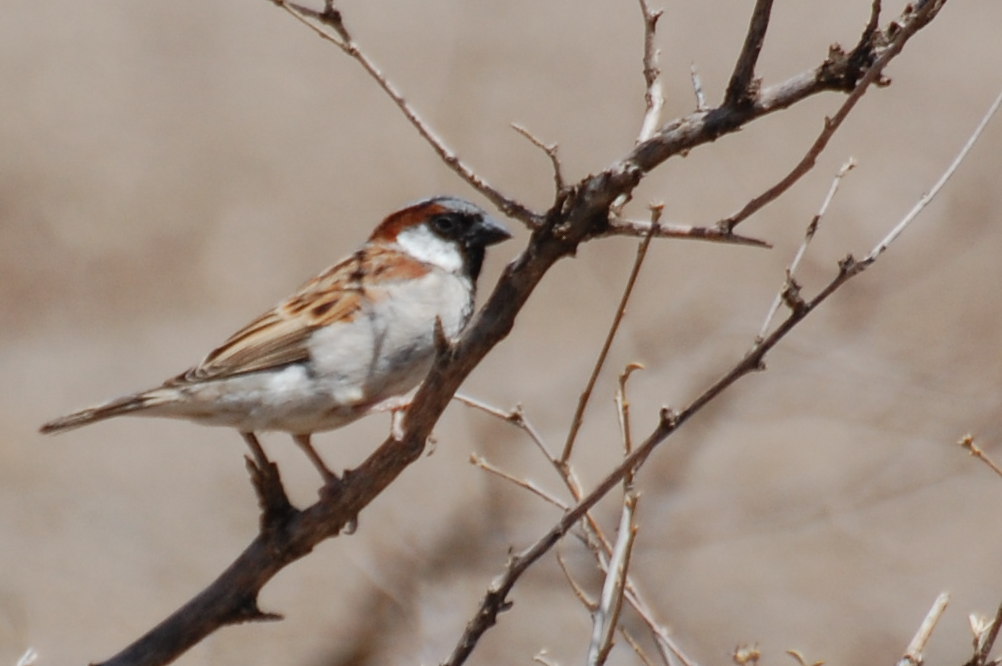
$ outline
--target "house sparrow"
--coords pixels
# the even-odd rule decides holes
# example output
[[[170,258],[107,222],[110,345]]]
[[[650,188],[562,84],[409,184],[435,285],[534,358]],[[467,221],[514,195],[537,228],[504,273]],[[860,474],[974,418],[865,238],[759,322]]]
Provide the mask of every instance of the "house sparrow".
[[[54,420],[40,427],[43,434],[62,431],[120,415],[155,416],[188,419],[202,424],[228,426],[238,429],[255,452],[261,453],[254,432],[272,430],[290,433],[328,481],[334,477],[311,446],[311,434],[343,426],[367,414],[399,406],[400,397],[418,385],[428,373],[435,355],[437,321],[448,338],[461,334],[473,312],[476,281],[482,266],[486,247],[512,237],[506,228],[477,206],[459,198],[442,196],[420,201],[388,216],[355,253],[305,283],[296,293],[231,336],[198,365],[152,389],[129,395]]]

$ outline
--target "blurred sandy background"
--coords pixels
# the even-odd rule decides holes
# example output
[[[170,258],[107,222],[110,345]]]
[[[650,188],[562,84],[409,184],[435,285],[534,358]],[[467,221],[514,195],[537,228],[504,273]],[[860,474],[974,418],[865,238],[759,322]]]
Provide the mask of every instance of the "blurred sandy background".
[[[382,215],[415,198],[445,192],[476,197],[443,166],[357,66],[265,1],[86,2],[11,0],[0,23],[0,313],[0,369],[5,380],[0,419],[0,665],[33,646],[45,664],[83,663],[116,653],[212,580],[253,536],[258,515],[235,433],[180,423],[123,419],[49,439],[35,433],[40,422],[92,402],[151,385],[186,368],[229,333],[360,242]],[[747,378],[660,450],[644,470],[635,574],[646,596],[694,658],[724,664],[736,642],[757,642],[770,663],[788,663],[787,647],[832,663],[893,663],[938,591],[951,590],[954,603],[929,648],[929,663],[961,663],[968,657],[967,611],[990,613],[1002,598],[1002,482],[953,444],[967,430],[1001,460],[1002,285],[1002,120],[997,119],[951,185],[878,265],[831,300],[769,358],[769,371]],[[657,242],[578,446],[579,473],[590,485],[620,456],[611,404],[617,372],[631,360],[647,364],[631,383],[637,432],[648,431],[661,404],[682,405],[744,353],[757,330],[796,246],[839,165],[851,154],[861,163],[845,182],[800,273],[808,290],[824,284],[846,252],[864,254],[937,178],[1000,88],[1002,4],[996,0],[953,2],[892,67],[893,87],[869,93],[814,173],[742,229],[776,244],[772,251],[677,242]],[[261,606],[287,615],[284,622],[224,629],[182,658],[181,664],[435,664],[446,655],[508,551],[534,541],[557,517],[553,508],[467,464],[472,450],[556,492],[560,485],[524,436],[456,404],[439,424],[437,447],[362,514],[358,534],[327,543],[266,587]],[[341,5],[357,38],[455,149],[497,186],[540,210],[549,202],[551,182],[546,158],[507,126],[512,120],[559,144],[570,178],[600,169],[630,147],[642,113],[641,23],[635,2],[352,2]],[[633,259],[635,242],[622,239],[592,244],[551,272],[510,337],[469,379],[463,391],[506,408],[519,403],[557,449]],[[672,221],[707,224],[725,215],[786,172],[842,98],[826,94],[667,164],[637,191],[636,215],[648,200],[663,200]],[[515,589],[514,608],[487,637],[471,663],[527,663],[542,648],[558,663],[581,663],[590,633],[589,620],[550,557]],[[752,3],[667,1],[660,35],[670,116],[692,110],[689,63],[699,65],[709,101],[719,100]],[[818,64],[831,41],[854,44],[870,0],[778,2],[761,65],[769,82]],[[386,421],[374,419],[318,439],[333,466],[354,466],[386,432]],[[285,436],[265,439],[298,502],[310,502],[318,479]],[[572,541],[562,550],[583,583],[598,589],[587,555]],[[491,256],[482,284],[485,292],[526,235]],[[609,663],[634,664],[633,654],[619,645]],[[612,531],[617,507],[610,501],[599,511]]]

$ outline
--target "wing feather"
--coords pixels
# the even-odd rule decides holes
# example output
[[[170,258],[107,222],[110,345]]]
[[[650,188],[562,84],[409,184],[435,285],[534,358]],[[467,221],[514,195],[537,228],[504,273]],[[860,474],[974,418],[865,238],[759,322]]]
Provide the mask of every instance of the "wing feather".
[[[427,273],[431,267],[394,248],[369,245],[328,269],[305,284],[292,296],[239,330],[213,351],[199,364],[173,380],[177,383],[191,383],[222,379],[242,374],[267,370],[308,360],[310,335],[319,328],[341,322],[351,322],[369,301],[380,299],[389,283],[413,278]]]

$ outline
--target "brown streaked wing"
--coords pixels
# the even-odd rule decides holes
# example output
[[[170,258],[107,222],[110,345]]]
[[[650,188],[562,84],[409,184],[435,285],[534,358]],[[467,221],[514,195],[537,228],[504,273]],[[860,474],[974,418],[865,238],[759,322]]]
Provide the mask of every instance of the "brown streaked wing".
[[[387,283],[419,277],[430,270],[428,266],[391,248],[370,245],[312,279],[301,287],[299,291],[231,336],[220,346],[215,349],[197,366],[177,377],[174,382],[187,383],[218,379],[251,372],[266,370],[309,360],[308,339],[316,329],[338,322],[350,322],[367,298],[378,297],[371,288],[385,287]],[[368,289],[362,287],[361,280],[364,273]]]

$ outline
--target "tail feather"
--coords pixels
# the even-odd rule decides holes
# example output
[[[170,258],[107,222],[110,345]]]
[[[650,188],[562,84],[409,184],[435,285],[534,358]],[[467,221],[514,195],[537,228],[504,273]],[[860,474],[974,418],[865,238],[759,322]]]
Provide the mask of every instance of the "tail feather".
[[[157,395],[153,392],[148,392],[126,396],[100,405],[83,409],[65,416],[49,421],[40,427],[40,432],[46,434],[68,430],[113,417],[143,410],[162,403],[162,397]]]

